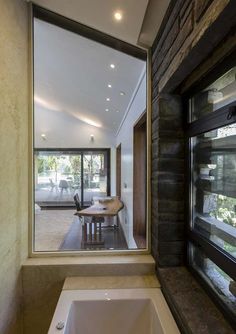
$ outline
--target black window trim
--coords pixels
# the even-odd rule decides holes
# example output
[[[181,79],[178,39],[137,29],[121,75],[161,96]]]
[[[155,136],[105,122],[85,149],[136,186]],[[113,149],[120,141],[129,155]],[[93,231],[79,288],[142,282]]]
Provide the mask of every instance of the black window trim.
[[[92,152],[96,153],[97,152],[106,153],[107,157],[107,196],[110,196],[111,192],[111,149],[109,148],[34,148],[34,154],[38,152],[52,152],[64,154],[81,154],[82,159],[81,160],[81,176],[82,174],[81,181],[81,201],[82,205],[84,204],[83,193],[84,195],[83,169],[83,154],[88,152],[88,153]],[[35,193],[35,188],[34,190],[34,195]],[[35,199],[34,197],[34,201],[35,203]]]
[[[68,18],[62,15],[49,10],[37,5],[33,4],[33,17],[52,24],[57,26],[61,28],[72,32],[89,39],[129,55],[144,61],[147,61],[148,54],[146,49],[130,44],[112,36],[105,33],[97,30],[78,22]]]
[[[216,80],[222,75],[236,65],[236,51],[233,51],[229,56],[225,57],[223,61],[221,62],[199,82],[198,82],[187,91],[183,96],[183,103],[185,119],[184,127],[185,133],[185,139],[186,165],[187,169],[186,182],[186,235],[187,239],[186,246],[186,263],[189,269],[196,277],[200,283],[205,288],[207,292],[214,300],[230,323],[234,326],[236,326],[236,321],[235,317],[232,313],[219,298],[212,288],[209,289],[209,284],[206,282],[192,265],[189,252],[189,243],[191,243],[198,248],[211,260],[227,274],[236,281],[236,259],[218,246],[192,228],[191,216],[191,186],[192,182],[191,167],[191,138],[197,135],[231,124],[236,123],[236,116],[234,113],[229,119],[229,114],[233,108],[236,108],[236,101],[232,102],[212,113],[205,115],[197,120],[190,122],[188,121],[189,111],[189,101],[193,96],[196,93],[206,88],[210,84]]]
[[[205,280],[201,274],[200,274],[198,270],[188,264],[188,268],[189,270],[194,276],[199,283],[207,293],[216,305],[218,305],[219,308],[222,312],[225,317],[234,328],[236,327],[236,321],[235,316],[230,309],[225,307],[225,303],[223,301],[217,294],[213,289],[209,289],[209,279]],[[199,247],[200,251],[205,251],[200,247]],[[191,241],[190,239],[190,243],[189,247],[191,247]],[[196,246],[196,245],[192,243],[192,245]]]
[[[229,254],[224,252],[224,250],[219,247],[206,238],[196,231],[192,230],[188,230],[188,238],[193,244],[202,249],[211,260],[226,273],[233,279],[236,281],[236,264],[234,258]]]
[[[188,203],[191,203],[191,154],[191,144],[190,142],[191,138],[202,133],[210,131],[221,127],[227,125],[231,124],[236,123],[236,115],[233,115],[231,119],[228,119],[228,115],[232,106],[236,106],[236,102],[233,102],[222,108],[210,114],[204,116],[200,119],[188,124],[187,131],[186,131],[188,147],[188,182]],[[222,263],[222,253],[228,259],[226,262],[227,264],[224,271],[230,276],[232,276],[232,266],[236,266],[236,259],[230,257],[228,253],[223,250],[221,250],[217,247],[214,247],[212,243],[196,231],[190,227],[191,219],[191,209],[189,206],[188,211],[188,225],[187,231],[188,235],[195,244],[198,237],[202,242],[202,248],[212,249],[211,254],[214,254],[214,260],[209,256],[213,261],[213,262],[217,261],[218,264]],[[196,237],[195,239],[194,234]],[[234,275],[235,278],[235,272]]]
[[[236,106],[236,101],[231,103],[224,107],[193,122],[188,124],[186,133],[188,149],[188,199],[187,204],[191,203],[191,152],[191,144],[190,142],[191,138],[202,133],[207,132],[220,127],[231,124],[236,123],[236,115],[233,115],[231,119],[228,119],[228,115],[230,111],[230,107]],[[234,275],[234,279],[236,279],[235,269],[232,273],[232,266],[236,267],[236,259],[232,257],[225,251],[219,248],[214,246],[210,241],[205,238],[190,226],[191,220],[191,209],[192,208],[188,207],[188,213],[187,234],[190,238],[193,243],[197,243],[196,242],[199,237],[199,242],[201,242],[201,246],[205,249],[207,249],[206,253],[208,254],[209,250],[211,249],[210,255],[214,254],[214,259],[209,256],[214,262],[223,263],[222,258],[222,253],[226,260],[226,264],[224,266],[224,271],[230,276]]]

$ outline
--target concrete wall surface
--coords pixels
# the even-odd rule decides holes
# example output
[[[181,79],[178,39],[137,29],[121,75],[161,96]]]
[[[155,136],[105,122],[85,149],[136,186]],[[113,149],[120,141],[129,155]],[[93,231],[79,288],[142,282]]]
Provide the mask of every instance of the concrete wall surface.
[[[16,0],[4,1],[6,0],[0,0],[0,105],[0,186],[0,261],[1,265],[0,270],[0,334],[18,334],[23,333],[23,325],[21,308],[22,302],[21,265],[27,256],[28,232],[27,233],[28,221],[28,173],[27,169],[28,163],[28,16],[27,5],[24,1]]]

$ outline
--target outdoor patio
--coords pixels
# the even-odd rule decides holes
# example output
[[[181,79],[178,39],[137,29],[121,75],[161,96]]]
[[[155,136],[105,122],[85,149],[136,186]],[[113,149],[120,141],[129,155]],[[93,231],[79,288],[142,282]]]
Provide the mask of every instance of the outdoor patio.
[[[74,204],[73,196],[77,193],[78,193],[81,199],[81,189],[74,189],[70,188],[66,189],[55,188],[53,189],[49,186],[44,186],[44,187],[36,189],[35,190],[35,201],[39,206],[48,204],[53,203],[56,205],[56,203],[62,204],[70,204],[70,205]],[[106,192],[102,192],[99,188],[94,188],[92,189],[84,189],[84,202],[89,203],[91,202],[93,197],[96,196],[106,196]]]

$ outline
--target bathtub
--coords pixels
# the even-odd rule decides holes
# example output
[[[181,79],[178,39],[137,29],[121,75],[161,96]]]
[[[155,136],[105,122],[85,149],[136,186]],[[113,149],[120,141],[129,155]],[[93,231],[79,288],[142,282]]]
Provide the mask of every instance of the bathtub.
[[[160,289],[158,288],[141,288],[137,289],[84,290],[64,290],[61,294],[50,326],[48,334],[180,334],[176,324]]]

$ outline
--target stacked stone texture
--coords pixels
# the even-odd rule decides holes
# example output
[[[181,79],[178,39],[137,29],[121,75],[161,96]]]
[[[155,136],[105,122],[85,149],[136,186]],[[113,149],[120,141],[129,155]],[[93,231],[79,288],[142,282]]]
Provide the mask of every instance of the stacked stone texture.
[[[178,266],[184,264],[184,260],[186,252],[185,247],[184,209],[185,205],[185,182],[184,177],[185,165],[184,142],[183,109],[181,97],[175,94],[175,92],[164,88],[162,82],[167,82],[173,79],[167,77],[173,67],[173,71],[178,72],[178,66],[185,61],[186,65],[185,69],[192,71],[194,59],[191,59],[191,53],[196,36],[196,28],[204,17],[204,25],[209,24],[209,21],[204,16],[209,7],[214,5],[219,0],[178,0],[173,2],[172,7],[168,14],[168,19],[157,38],[152,48],[152,226],[151,231],[152,253],[156,261],[158,266]],[[178,75],[178,79],[185,79],[184,69],[182,78]],[[176,63],[177,58],[180,64]],[[211,48],[215,47],[212,43]]]

